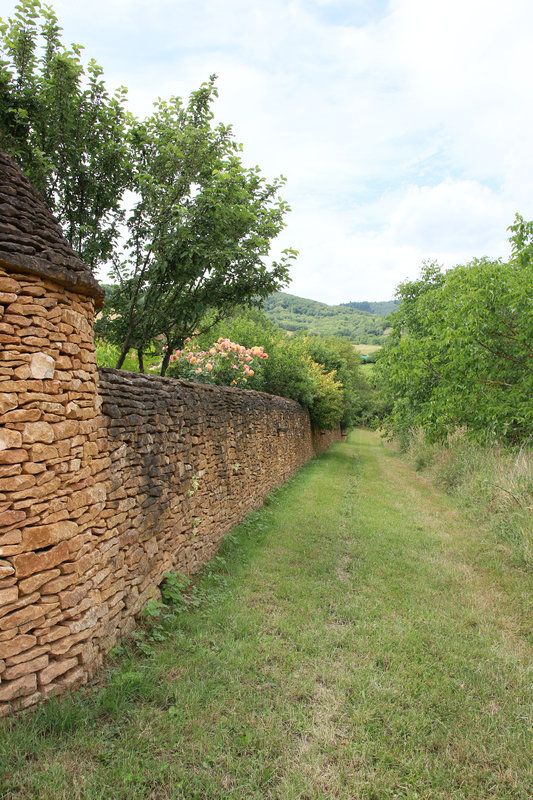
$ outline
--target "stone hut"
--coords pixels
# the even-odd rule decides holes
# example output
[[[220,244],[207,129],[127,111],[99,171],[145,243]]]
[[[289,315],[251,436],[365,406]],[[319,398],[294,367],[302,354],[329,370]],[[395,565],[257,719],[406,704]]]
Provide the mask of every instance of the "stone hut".
[[[98,461],[91,463],[98,412],[96,373],[92,327],[95,310],[103,305],[104,292],[63,236],[57,222],[43,200],[11,158],[0,151],[0,635],[0,713],[13,706],[24,707],[85,679],[85,664],[90,657],[83,632],[83,618],[91,601],[69,596],[69,589],[88,565],[84,561],[91,526],[102,505],[101,491],[93,491]]]

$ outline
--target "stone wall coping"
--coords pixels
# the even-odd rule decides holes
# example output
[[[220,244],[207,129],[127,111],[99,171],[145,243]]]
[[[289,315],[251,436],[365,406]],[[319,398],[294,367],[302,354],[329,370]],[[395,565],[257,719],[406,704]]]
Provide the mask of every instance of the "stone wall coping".
[[[173,377],[165,377],[105,367],[106,368],[98,368],[100,379],[108,380],[113,383],[121,383],[127,386],[144,386],[156,389],[158,385],[162,389],[167,391],[180,386],[187,388],[192,388],[196,391],[202,391],[214,393],[221,395],[225,393],[234,394],[240,397],[249,395],[255,398],[262,398],[269,403],[292,408],[302,408],[297,401],[268,393],[255,390],[229,386],[209,384],[203,384]]]
[[[105,291],[90,272],[75,272],[64,266],[53,264],[43,258],[16,253],[9,254],[0,252],[0,264],[6,271],[31,275],[50,280],[59,285],[84,296],[92,297],[95,301],[95,309],[101,309],[105,302]]]

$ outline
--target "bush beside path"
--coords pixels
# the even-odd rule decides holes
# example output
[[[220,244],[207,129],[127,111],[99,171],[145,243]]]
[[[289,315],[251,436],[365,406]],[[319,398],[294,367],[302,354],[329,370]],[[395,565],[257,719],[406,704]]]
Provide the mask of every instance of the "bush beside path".
[[[533,698],[532,577],[514,566],[510,555],[489,532],[467,522],[452,502],[385,447],[375,433],[360,430],[306,467],[230,536],[217,559],[196,586],[193,603],[173,620],[171,635],[149,654],[124,651],[110,666],[100,685],[0,724],[0,798],[91,800],[233,798],[409,800],[510,798],[527,800],[533,796]]]

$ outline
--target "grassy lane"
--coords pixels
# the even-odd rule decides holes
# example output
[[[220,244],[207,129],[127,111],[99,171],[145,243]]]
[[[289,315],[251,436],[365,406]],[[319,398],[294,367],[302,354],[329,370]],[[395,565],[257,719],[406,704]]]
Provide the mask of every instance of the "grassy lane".
[[[221,559],[198,587],[202,603],[178,617],[172,636],[153,656],[124,657],[110,672],[105,683],[68,702],[52,704],[19,720],[0,723],[0,798],[91,800],[240,798],[402,800],[533,798],[533,577],[513,568],[506,552],[487,534],[464,522],[452,503],[385,448],[375,434],[358,432],[309,465],[231,536]]]

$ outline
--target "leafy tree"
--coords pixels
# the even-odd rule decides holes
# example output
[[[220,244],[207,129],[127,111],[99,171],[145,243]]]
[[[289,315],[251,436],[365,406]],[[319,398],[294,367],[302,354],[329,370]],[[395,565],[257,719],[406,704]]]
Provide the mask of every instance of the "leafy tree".
[[[360,368],[360,356],[349,342],[337,338],[305,337],[305,343],[306,349],[313,361],[321,365],[327,373],[333,374],[342,387],[342,412],[340,418],[341,426],[345,429],[349,429],[360,422],[372,403],[370,387]]]
[[[242,304],[255,305],[288,281],[288,263],[296,254],[288,249],[269,270],[265,265],[271,241],[283,227],[283,218],[288,206],[277,195],[283,179],[267,183],[257,168],[247,169],[242,164],[229,126],[213,126],[211,105],[217,94],[214,76],[192,95],[185,107],[179,98],[157,103],[154,115],[134,127],[131,143],[136,201],[127,221],[129,233],[123,252],[113,260],[118,287],[106,307],[108,336],[123,345],[117,368],[131,347],[137,347],[140,356],[156,336],[164,336],[166,349],[160,374],[165,374],[171,352],[198,328],[201,332]],[[209,309],[216,310],[214,316],[205,316]]]
[[[0,23],[0,145],[15,158],[54,210],[69,241],[91,267],[112,261],[117,285],[98,328],[120,346],[119,368],[129,348],[136,347],[142,371],[143,354],[156,336],[164,338],[168,350],[161,367],[164,375],[170,351],[199,325],[209,309],[216,309],[216,317],[227,315],[236,304],[257,304],[288,281],[288,265],[295,251],[285,251],[278,263],[265,266],[271,241],[280,232],[288,206],[277,196],[284,179],[267,183],[257,168],[247,170],[240,161],[239,149],[228,126],[213,126],[211,106],[217,93],[213,77],[183,104],[179,98],[157,103],[153,114],[141,122],[125,110],[126,90],[121,88],[110,98],[102,78],[102,71],[93,60],[84,69],[80,45],[62,46],[57,18],[51,8],[36,0],[19,0],[14,17]],[[117,244],[124,225],[128,232],[123,246]],[[133,198],[129,214],[124,208],[124,197]]]
[[[391,405],[388,423],[390,430],[405,437],[413,426],[423,426],[430,440],[445,439],[456,427],[465,426],[470,436],[479,440],[492,439],[518,444],[533,434],[533,346],[533,302],[531,292],[533,273],[533,226],[518,217],[511,229],[513,250],[509,264],[481,258],[443,273],[437,265],[426,265],[419,280],[400,285],[397,295],[401,301],[399,311],[393,315],[393,332],[378,361],[376,373],[382,392]]]
[[[0,23],[0,146],[14,158],[46,199],[62,225],[66,237],[92,269],[110,257],[122,217],[120,201],[131,175],[127,136],[132,117],[125,110],[126,89],[121,88],[111,97],[106,90],[100,67],[91,59],[86,71],[80,58],[82,48],[74,43],[67,49],[60,41],[61,28],[52,9],[36,0],[22,0],[17,4],[14,16]]]

